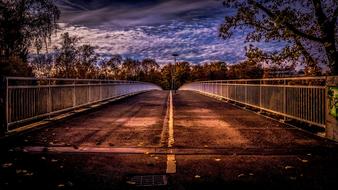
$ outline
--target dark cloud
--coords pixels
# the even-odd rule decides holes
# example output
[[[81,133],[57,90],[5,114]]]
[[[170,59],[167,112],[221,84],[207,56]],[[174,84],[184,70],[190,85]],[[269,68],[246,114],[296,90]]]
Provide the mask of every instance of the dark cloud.
[[[206,10],[218,8],[220,4],[220,1],[212,0],[125,0],[121,1],[113,0],[103,0],[97,1],[91,0],[87,1],[79,0],[58,0],[57,4],[60,8],[62,12],[62,16],[61,21],[73,24],[92,25],[99,25],[103,23],[120,26],[131,26],[140,25],[159,24],[166,23],[173,19],[180,17],[187,17],[186,19],[193,19],[186,16],[186,13],[196,10],[205,10],[204,16],[208,16],[209,12]]]

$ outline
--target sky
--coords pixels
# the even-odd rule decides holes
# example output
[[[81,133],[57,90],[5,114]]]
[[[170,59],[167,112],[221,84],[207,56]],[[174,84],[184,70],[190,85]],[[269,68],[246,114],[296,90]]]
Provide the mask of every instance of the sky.
[[[61,11],[61,19],[59,20],[61,29],[53,39],[54,44],[58,43],[60,34],[64,32],[68,32],[72,35],[78,35],[81,39],[80,43],[86,44],[88,43],[97,47],[97,51],[101,56],[106,57],[115,54],[119,54],[123,56],[138,59],[151,58],[155,59],[160,63],[167,63],[173,60],[172,53],[179,53],[178,61],[188,61],[195,64],[212,61],[225,61],[229,63],[236,63],[245,59],[245,37],[246,31],[236,31],[233,37],[227,40],[220,39],[218,30],[223,21],[226,14],[233,14],[233,10],[227,10],[222,6],[222,2],[218,0],[57,0],[56,2]],[[264,49],[278,49],[280,45],[271,43],[259,45]]]

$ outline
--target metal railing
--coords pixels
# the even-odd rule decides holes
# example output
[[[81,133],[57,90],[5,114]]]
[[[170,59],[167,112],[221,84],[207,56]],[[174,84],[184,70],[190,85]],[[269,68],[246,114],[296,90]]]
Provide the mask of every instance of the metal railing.
[[[86,106],[116,98],[135,94],[146,91],[162,89],[158,86],[150,83],[131,81],[94,80],[82,79],[67,79],[49,78],[43,79],[15,77],[6,77],[6,116],[7,132],[18,127],[17,124],[26,122],[40,118],[47,118],[53,115]]]
[[[326,77],[302,77],[300,78],[286,78],[264,79],[233,80],[213,81],[205,81],[195,82],[183,85],[179,90],[191,90],[210,95],[219,97],[228,100],[256,108],[265,111],[282,116],[285,121],[288,118],[297,120],[321,127],[325,127],[326,92]]]

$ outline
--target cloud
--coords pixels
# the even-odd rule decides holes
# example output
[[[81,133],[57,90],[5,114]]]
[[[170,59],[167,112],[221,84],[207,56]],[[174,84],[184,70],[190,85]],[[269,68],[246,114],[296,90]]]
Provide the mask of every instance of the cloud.
[[[60,40],[60,34],[64,32],[79,36],[82,44],[90,44],[97,47],[97,52],[106,56],[110,54],[120,54],[125,57],[130,57],[139,59],[148,58],[153,58],[162,63],[172,61],[172,53],[179,53],[180,55],[178,59],[195,63],[218,60],[234,63],[245,59],[245,54],[244,50],[245,42],[245,31],[240,31],[234,32],[234,36],[227,40],[223,40],[218,37],[218,29],[224,18],[224,14],[231,14],[231,10],[226,12],[221,5],[221,1],[211,0],[127,0],[123,1],[111,0],[105,0],[99,1],[89,0],[85,2],[80,0],[59,0],[57,4],[61,7],[63,24],[61,24],[61,30],[58,35],[53,37],[53,44],[57,44]],[[264,48],[273,50],[279,47],[279,44],[264,44]]]

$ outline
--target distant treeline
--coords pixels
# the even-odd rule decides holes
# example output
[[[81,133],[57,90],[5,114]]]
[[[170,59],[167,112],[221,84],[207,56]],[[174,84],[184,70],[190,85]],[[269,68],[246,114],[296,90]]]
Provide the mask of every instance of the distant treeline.
[[[21,67],[25,69],[21,73],[17,71],[13,74],[17,76],[31,76],[40,77],[94,79],[125,80],[143,81],[158,84],[164,89],[170,89],[172,80],[176,89],[185,83],[194,81],[209,80],[219,80],[270,77],[281,71],[285,76],[285,72],[290,74],[294,71],[294,67],[273,67],[263,69],[261,65],[251,61],[244,61],[238,64],[234,64],[230,65],[225,62],[219,61],[201,64],[194,64],[184,61],[178,61],[175,65],[174,63],[160,64],[153,59],[149,58],[141,60],[137,60],[130,58],[124,58],[120,55],[112,55],[110,59],[100,59],[99,55],[95,52],[95,47],[88,44],[82,45],[78,45],[79,38],[71,36],[67,32],[61,35],[61,41],[58,47],[54,47],[52,53],[38,53],[30,58],[27,65]],[[19,64],[14,61],[12,64]]]
[[[88,45],[77,46],[78,38],[69,36],[68,32],[61,35],[62,40],[58,47],[55,47],[53,53],[49,54],[40,54],[36,55],[29,61],[32,72],[35,76],[40,77],[71,78],[84,78],[99,79],[122,80],[130,80],[150,82],[160,85],[164,89],[170,89],[172,78],[174,82],[174,87],[177,88],[187,82],[201,80],[221,80],[239,78],[262,78],[264,72],[261,66],[255,63],[246,61],[239,64],[231,65],[221,61],[202,64],[192,64],[188,62],[182,62],[163,64],[156,63],[156,60],[149,58],[142,60],[137,60],[129,58],[123,58],[119,55],[114,55],[108,60],[101,60],[95,51],[95,47]]]

